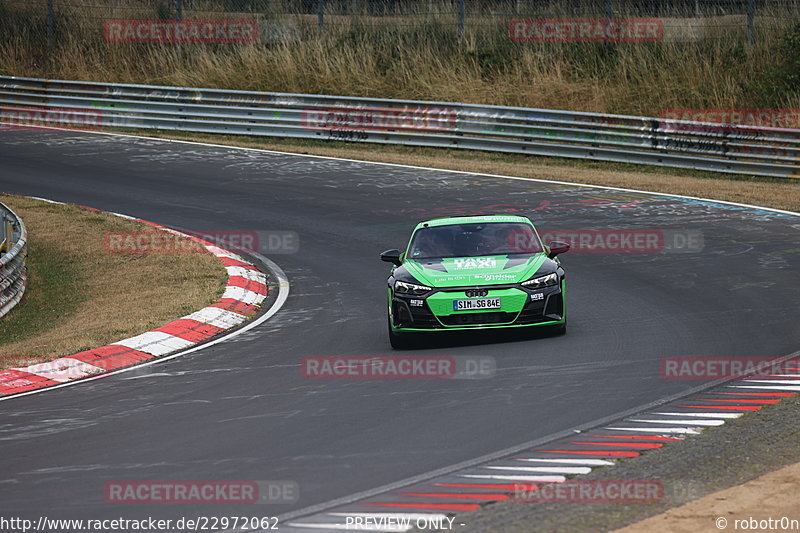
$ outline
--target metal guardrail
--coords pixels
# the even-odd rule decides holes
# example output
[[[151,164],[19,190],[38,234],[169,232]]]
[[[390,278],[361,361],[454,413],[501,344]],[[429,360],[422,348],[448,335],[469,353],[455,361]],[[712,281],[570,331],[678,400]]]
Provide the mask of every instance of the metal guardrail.
[[[27,285],[27,270],[25,261],[27,253],[27,231],[21,218],[4,204],[0,203],[0,225],[2,225],[2,247],[0,247],[0,317],[4,316],[21,300]]]
[[[800,130],[684,121],[672,119],[456,103],[139,85],[42,79],[0,76],[0,121],[19,125],[38,124],[69,127],[173,130],[219,134],[301,138],[480,150],[673,167],[761,176],[800,178]]]

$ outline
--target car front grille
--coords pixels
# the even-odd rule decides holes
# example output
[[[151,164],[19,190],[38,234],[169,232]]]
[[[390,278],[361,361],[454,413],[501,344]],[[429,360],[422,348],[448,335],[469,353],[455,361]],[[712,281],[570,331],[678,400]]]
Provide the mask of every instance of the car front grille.
[[[487,312],[485,313],[479,313],[457,314],[438,317],[441,322],[447,326],[479,325],[500,324],[513,322],[518,313],[494,312]]]

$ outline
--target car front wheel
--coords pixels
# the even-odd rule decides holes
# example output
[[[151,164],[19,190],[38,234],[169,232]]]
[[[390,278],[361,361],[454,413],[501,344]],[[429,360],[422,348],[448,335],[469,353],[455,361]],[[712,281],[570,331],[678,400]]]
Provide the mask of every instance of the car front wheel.
[[[393,331],[391,325],[391,318],[387,317],[388,334],[390,342],[391,347],[394,349],[405,349],[410,348],[412,344],[409,339],[407,334],[404,334]]]
[[[566,334],[567,324],[566,318],[563,324],[558,325],[554,326],[551,326],[551,330],[552,334],[557,336]]]

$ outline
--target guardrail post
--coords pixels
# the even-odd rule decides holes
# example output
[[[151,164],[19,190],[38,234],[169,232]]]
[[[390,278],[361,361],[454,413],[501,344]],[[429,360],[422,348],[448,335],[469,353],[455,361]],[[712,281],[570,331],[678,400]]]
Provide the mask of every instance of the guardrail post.
[[[605,12],[606,24],[610,24],[613,18],[613,6],[612,4],[613,0],[605,0],[604,8]],[[609,41],[605,43],[605,49],[610,50],[614,47],[614,43]]]
[[[8,246],[7,245],[8,239],[7,235],[8,235],[5,218],[5,214],[0,214],[0,255],[4,254],[7,250]]]
[[[4,222],[5,252],[7,252],[11,249],[14,229],[13,226],[12,221],[5,217]]]
[[[458,0],[458,17],[459,41],[463,41],[465,36],[465,0]]]
[[[325,0],[318,0],[318,10],[317,14],[318,24],[318,28],[320,31],[324,31],[324,22],[325,4]]]
[[[52,58],[52,54],[54,42],[54,6],[53,4],[54,0],[47,0],[47,15],[46,19],[47,33],[47,57],[49,62]]]
[[[27,234],[22,220],[5,205],[0,202],[0,235],[2,239],[0,243],[0,266],[3,270],[3,285],[0,289],[0,317],[6,316],[21,300],[26,288],[26,276],[25,258],[27,247]]]

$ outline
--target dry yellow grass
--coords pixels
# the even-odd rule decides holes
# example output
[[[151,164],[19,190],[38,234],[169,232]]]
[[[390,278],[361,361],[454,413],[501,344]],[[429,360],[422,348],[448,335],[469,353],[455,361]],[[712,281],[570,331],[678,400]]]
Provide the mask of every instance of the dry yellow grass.
[[[41,27],[31,22],[42,14],[34,8],[27,11],[17,6],[0,25],[7,24],[6,36],[0,38],[0,73],[25,76],[254,90],[451,101],[658,116],[666,108],[746,108],[761,107],[795,109],[800,107],[800,92],[790,86],[778,87],[781,76],[774,74],[793,51],[782,51],[781,42],[791,17],[759,15],[755,43],[748,47],[742,23],[707,28],[705,39],[695,42],[623,43],[610,47],[600,43],[515,43],[507,36],[507,16],[468,20],[464,42],[458,40],[454,18],[345,18],[330,14],[324,34],[317,31],[315,16],[279,16],[265,21],[288,29],[297,39],[230,46],[190,46],[111,44],[102,40],[102,21],[110,14],[100,6],[95,14],[87,6],[75,7],[61,25],[53,57],[45,61],[46,49]],[[194,13],[200,18],[221,13]],[[704,19],[710,25],[720,23],[718,19]],[[126,12],[132,18],[139,11]]]
[[[151,329],[208,305],[221,295],[227,276],[219,260],[210,254],[135,255],[107,253],[103,236],[108,232],[152,231],[149,226],[72,206],[55,205],[23,197],[0,195],[0,200],[16,211],[24,220],[29,234],[29,285],[21,304],[0,321],[0,368],[18,366],[51,359],[107,344]]]

